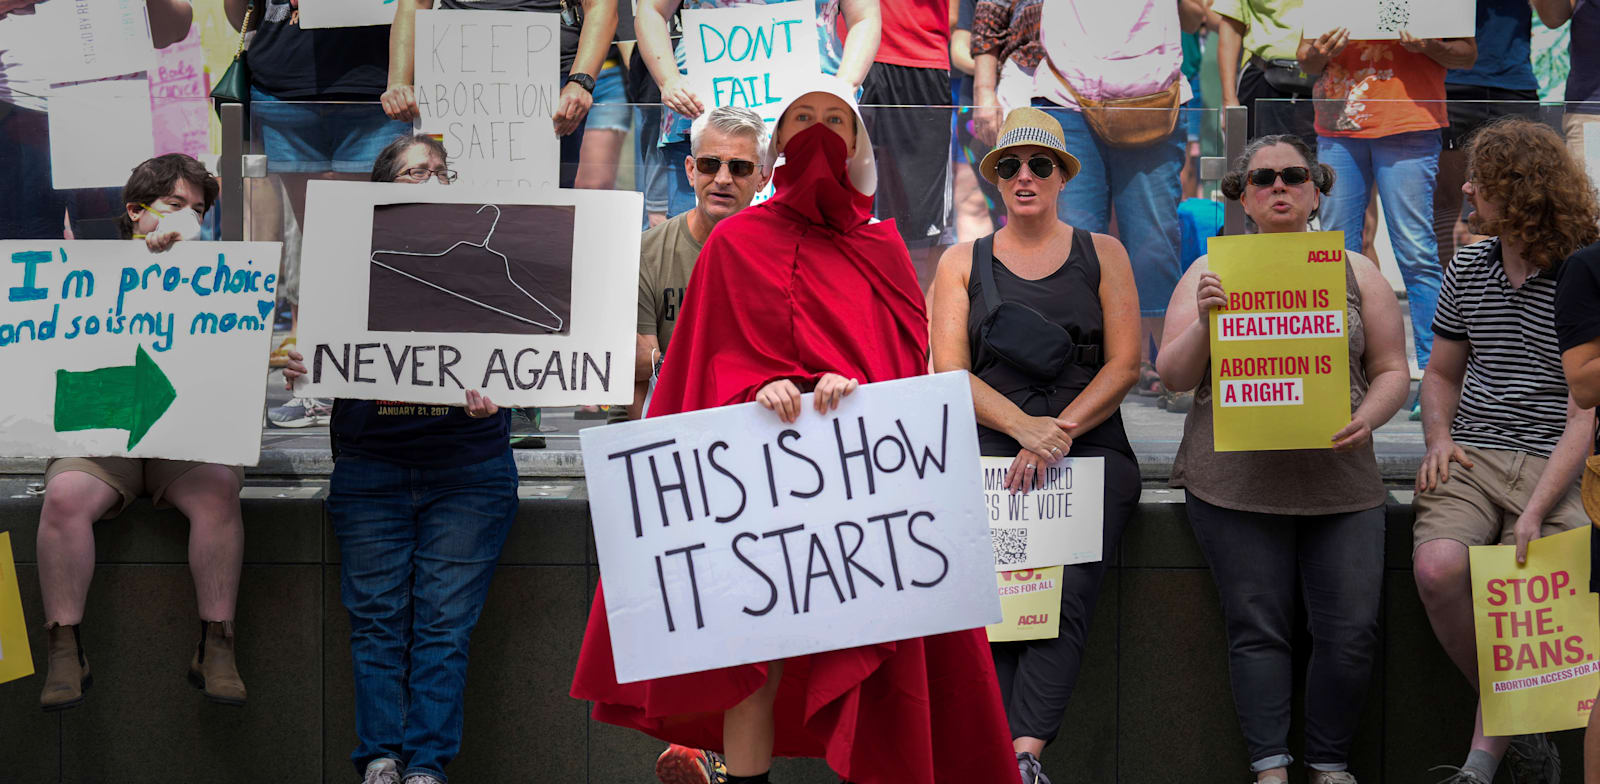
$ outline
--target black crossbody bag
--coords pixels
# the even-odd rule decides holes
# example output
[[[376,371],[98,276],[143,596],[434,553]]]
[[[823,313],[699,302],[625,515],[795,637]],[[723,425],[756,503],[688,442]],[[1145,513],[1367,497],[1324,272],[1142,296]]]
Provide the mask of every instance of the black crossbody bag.
[[[978,267],[987,312],[979,328],[980,338],[988,349],[1011,366],[1040,380],[1054,380],[1068,363],[1099,365],[1101,352],[1098,345],[1077,346],[1069,332],[1026,304],[1001,300],[994,278],[993,234],[975,241],[973,256]]]

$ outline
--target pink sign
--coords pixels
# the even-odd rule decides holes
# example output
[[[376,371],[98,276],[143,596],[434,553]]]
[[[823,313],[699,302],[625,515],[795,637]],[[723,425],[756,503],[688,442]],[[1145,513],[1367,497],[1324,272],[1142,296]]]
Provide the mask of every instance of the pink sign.
[[[155,69],[149,73],[149,88],[154,125],[154,151],[157,155],[173,152],[180,152],[197,158],[209,152],[209,101],[204,64],[204,52],[197,27],[192,25],[188,35],[181,41],[158,51]]]

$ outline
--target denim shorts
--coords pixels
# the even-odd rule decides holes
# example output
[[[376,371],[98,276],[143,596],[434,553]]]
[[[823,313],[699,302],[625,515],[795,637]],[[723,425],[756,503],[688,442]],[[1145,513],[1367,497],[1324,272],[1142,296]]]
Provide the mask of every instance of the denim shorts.
[[[326,103],[283,101],[252,86],[250,111],[253,125],[258,126],[268,160],[268,169],[270,173],[370,172],[377,155],[392,141],[411,132],[411,123],[389,119],[378,103]]]
[[[586,130],[611,130],[626,133],[631,129],[632,107],[627,104],[624,81],[624,73],[621,67],[613,65],[602,70],[599,75],[593,97],[594,102],[588,116]]]

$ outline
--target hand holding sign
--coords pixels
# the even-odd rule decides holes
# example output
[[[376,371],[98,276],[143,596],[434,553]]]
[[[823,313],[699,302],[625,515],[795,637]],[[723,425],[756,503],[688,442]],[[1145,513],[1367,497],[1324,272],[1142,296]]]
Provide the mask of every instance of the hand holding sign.
[[[669,78],[660,90],[663,104],[674,111],[687,117],[697,118],[705,109],[700,97],[692,89],[688,77],[679,74]]]

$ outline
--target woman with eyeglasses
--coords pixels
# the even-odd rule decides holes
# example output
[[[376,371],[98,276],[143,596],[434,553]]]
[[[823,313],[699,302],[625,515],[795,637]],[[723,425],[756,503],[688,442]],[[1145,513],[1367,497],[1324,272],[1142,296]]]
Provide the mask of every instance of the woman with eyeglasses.
[[[823,415],[862,384],[921,375],[927,370],[927,323],[922,296],[907,249],[892,222],[873,223],[874,155],[850,85],[834,77],[820,77],[816,87],[780,105],[770,157],[776,159],[774,197],[724,219],[712,230],[698,259],[651,404],[651,417],[757,401],[782,422]],[[617,683],[603,587],[597,588],[571,694],[594,703],[594,719],[642,731],[670,743],[723,754],[725,773],[712,765],[656,770],[663,783],[768,784],[773,756],[823,757],[838,776],[855,784],[1004,782],[1012,776],[996,685],[981,628],[631,683]],[[802,411],[802,392],[815,392],[809,411]]]
[[[1004,202],[1007,224],[989,237],[951,247],[942,259],[934,282],[932,336],[935,371],[969,370],[982,454],[1012,459],[1003,486],[1015,494],[1043,487],[1045,470],[1065,458],[1102,457],[1105,465],[1103,559],[1064,567],[1058,637],[990,645],[1009,724],[1014,759],[1024,784],[1049,784],[1039,759],[1046,745],[1055,740],[1079,673],[1089,625],[1109,560],[1139,499],[1140,474],[1118,408],[1138,377],[1139,302],[1128,256],[1119,240],[1069,225],[1057,217],[1057,200],[1081,164],[1066,149],[1060,123],[1040,110],[1023,106],[1008,113],[993,149],[981,160],[980,173],[998,188]]]
[[[1197,390],[1172,472],[1171,485],[1185,489],[1188,518],[1214,575],[1226,623],[1233,694],[1253,773],[1261,784],[1286,784],[1291,757],[1288,747],[1297,594],[1303,593],[1313,642],[1306,680],[1305,756],[1311,784],[1355,784],[1347,766],[1376,651],[1380,592],[1382,580],[1385,493],[1372,448],[1372,433],[1394,415],[1408,394],[1409,380],[1400,310],[1392,289],[1371,259],[1346,250],[1345,267],[1351,423],[1328,437],[1332,449],[1215,452],[1209,363],[1209,312],[1226,306],[1226,281],[1209,269],[1207,256],[1195,260],[1172,295],[1157,367],[1169,390]],[[1333,185],[1334,174],[1297,135],[1271,135],[1253,140],[1220,184],[1225,197],[1240,201],[1256,233],[1304,232]]]
[[[340,547],[341,598],[350,616],[357,746],[350,759],[365,784],[439,784],[461,745],[469,639],[482,609],[499,554],[516,516],[518,475],[509,444],[510,413],[474,389],[466,391],[463,407],[346,399],[334,400],[330,436],[334,460],[327,503],[330,520]],[[378,155],[371,174],[374,182],[447,185],[454,179],[440,141],[418,133],[395,140]],[[290,385],[306,372],[301,354],[294,352],[284,374]]]

